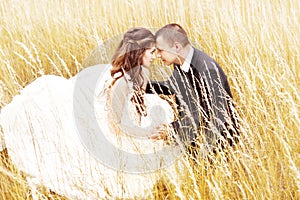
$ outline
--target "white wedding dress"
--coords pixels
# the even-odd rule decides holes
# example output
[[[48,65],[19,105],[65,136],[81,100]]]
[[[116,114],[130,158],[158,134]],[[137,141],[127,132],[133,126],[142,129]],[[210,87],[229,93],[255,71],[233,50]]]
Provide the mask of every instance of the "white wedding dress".
[[[20,94],[14,97],[13,101],[1,110],[0,121],[3,130],[5,143],[9,155],[14,165],[21,171],[25,173],[28,180],[34,185],[43,185],[57,193],[72,199],[143,198],[149,195],[154,184],[159,178],[159,171],[163,168],[170,177],[174,177],[174,167],[181,152],[178,147],[164,144],[163,141],[154,141],[125,134],[114,132],[107,117],[109,113],[105,103],[106,99],[103,91],[105,84],[105,80],[109,79],[109,71],[110,65],[97,65],[84,70],[74,77],[68,80],[62,77],[51,75],[42,76],[24,88]],[[152,113],[143,118],[139,127],[130,116],[132,109],[131,101],[127,100],[122,121],[123,125],[130,126],[131,130],[151,130],[158,125],[172,122],[174,115],[172,110],[168,103],[154,94],[145,94],[145,101],[147,112]]]

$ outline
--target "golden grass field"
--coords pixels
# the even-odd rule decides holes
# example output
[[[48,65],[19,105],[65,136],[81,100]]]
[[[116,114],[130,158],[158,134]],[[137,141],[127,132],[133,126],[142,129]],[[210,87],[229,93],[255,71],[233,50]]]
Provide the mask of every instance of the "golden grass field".
[[[68,78],[73,76],[86,66],[84,63],[87,58],[99,44],[136,26],[141,26],[155,29],[172,22],[178,23],[185,28],[192,42],[209,55],[217,60],[228,76],[237,109],[241,117],[243,134],[241,143],[235,151],[230,151],[226,158],[221,156],[211,167],[207,161],[200,161],[200,165],[194,165],[181,184],[181,194],[177,194],[173,188],[171,180],[166,180],[153,189],[155,199],[268,199],[300,199],[300,52],[300,2],[296,0],[239,1],[235,0],[198,1],[194,0],[187,1],[181,0],[176,1],[166,0],[141,1],[117,0],[105,1],[53,0],[49,1],[29,0],[0,0],[0,69],[1,109],[28,84],[44,74],[54,74]],[[26,181],[23,176],[12,164],[6,152],[1,152],[2,162],[0,166],[0,199],[31,199]],[[44,192],[43,199],[63,199],[63,197]],[[99,58],[98,63],[109,63],[108,58]],[[111,54],[114,49],[107,49]]]

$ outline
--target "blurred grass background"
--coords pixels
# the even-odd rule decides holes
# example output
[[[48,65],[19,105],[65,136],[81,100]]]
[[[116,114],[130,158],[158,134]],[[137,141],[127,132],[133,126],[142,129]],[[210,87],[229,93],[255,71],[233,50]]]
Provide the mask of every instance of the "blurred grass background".
[[[178,23],[185,28],[192,42],[198,47],[217,60],[228,76],[238,111],[242,119],[243,136],[240,148],[229,154],[227,159],[221,159],[208,169],[204,161],[197,166],[193,166],[186,179],[181,184],[180,195],[174,190],[171,179],[154,189],[156,199],[164,198],[227,199],[300,199],[300,121],[299,117],[300,97],[299,91],[300,87],[300,2],[295,0],[238,1],[234,0],[199,1],[193,0],[188,1],[180,0],[126,1],[116,0],[106,1],[52,0],[48,1],[28,0],[2,0],[0,4],[0,86],[1,108],[7,104],[27,85],[40,76],[47,74],[54,74],[68,78],[73,76],[85,67],[98,63],[108,63],[115,46],[109,42],[132,27],[139,26],[155,29],[172,22]],[[1,153],[0,188],[0,199],[20,199],[31,198],[24,176],[12,165],[5,150]],[[92,54],[101,44],[106,44],[106,54],[95,58]],[[42,198],[63,198],[56,195],[46,194]],[[155,67],[151,70],[155,74]]]

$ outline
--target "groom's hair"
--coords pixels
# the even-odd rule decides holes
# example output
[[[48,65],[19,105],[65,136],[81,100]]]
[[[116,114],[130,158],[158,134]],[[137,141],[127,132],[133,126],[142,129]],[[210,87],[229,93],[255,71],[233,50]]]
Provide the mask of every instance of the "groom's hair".
[[[170,47],[175,43],[173,42],[178,42],[183,46],[185,46],[190,43],[186,32],[179,24],[173,23],[170,24],[166,25],[160,29],[155,33],[155,37],[156,39],[161,36],[169,45]]]

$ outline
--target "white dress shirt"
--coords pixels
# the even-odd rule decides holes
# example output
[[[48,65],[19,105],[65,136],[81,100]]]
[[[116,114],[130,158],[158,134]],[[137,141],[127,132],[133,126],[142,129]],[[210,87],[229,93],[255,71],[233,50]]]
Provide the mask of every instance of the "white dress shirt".
[[[184,62],[180,67],[183,71],[188,72],[189,70],[192,58],[193,57],[194,49],[192,46]]]

